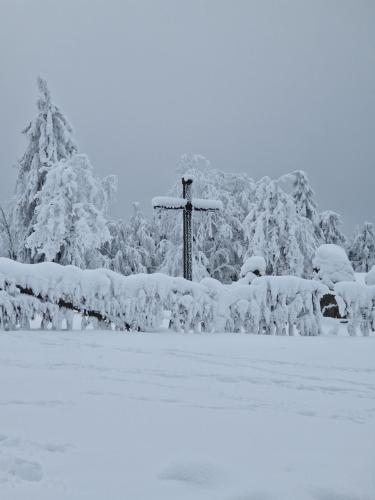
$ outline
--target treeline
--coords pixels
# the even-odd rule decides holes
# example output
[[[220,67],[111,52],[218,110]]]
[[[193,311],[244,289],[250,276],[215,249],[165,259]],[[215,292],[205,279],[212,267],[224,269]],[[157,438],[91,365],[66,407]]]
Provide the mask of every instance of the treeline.
[[[73,264],[83,269],[103,267],[125,274],[161,272],[176,276],[181,274],[182,223],[179,214],[161,212],[153,214],[152,219],[146,218],[139,204],[135,203],[128,221],[113,221],[107,213],[116,191],[116,179],[113,175],[100,180],[95,174],[88,156],[79,151],[71,124],[52,99],[46,81],[38,79],[39,96],[36,116],[23,132],[28,140],[25,152],[18,162],[18,174],[14,196],[0,211],[0,255],[22,262],[33,263],[49,261],[65,265]],[[335,243],[346,250],[355,270],[368,272],[375,263],[375,231],[373,223],[365,222],[350,239],[343,234],[340,215],[332,211],[319,212],[314,192],[305,173],[301,169],[276,180],[265,177],[256,182],[245,174],[225,173],[211,167],[207,159],[199,155],[183,155],[177,163],[176,180],[169,194],[180,197],[180,177],[187,173],[194,177],[194,193],[196,197],[221,200],[224,208],[218,213],[194,214],[194,279],[213,277],[225,283],[237,280],[243,261],[253,255],[262,255],[266,261],[268,274],[310,277],[312,273],[312,260],[316,249],[323,243]]]

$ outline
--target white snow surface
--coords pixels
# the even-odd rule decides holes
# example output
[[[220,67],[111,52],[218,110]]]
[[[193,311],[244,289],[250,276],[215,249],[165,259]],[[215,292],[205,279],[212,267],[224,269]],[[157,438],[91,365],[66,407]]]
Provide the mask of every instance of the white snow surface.
[[[215,334],[208,335],[156,333],[152,334],[126,334],[110,332],[32,332],[0,333],[0,499],[5,500],[136,500],[371,500],[375,498],[375,477],[373,473],[375,454],[375,386],[374,337],[291,337]],[[330,319],[324,329],[334,327],[338,333],[340,324]]]
[[[365,282],[368,286],[372,286],[375,285],[375,264],[371,269],[365,276]]]

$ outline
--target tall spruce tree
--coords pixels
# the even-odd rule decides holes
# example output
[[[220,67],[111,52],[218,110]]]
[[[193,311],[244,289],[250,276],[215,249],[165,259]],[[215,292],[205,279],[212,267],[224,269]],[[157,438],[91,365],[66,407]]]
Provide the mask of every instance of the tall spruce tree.
[[[346,244],[346,237],[341,231],[340,227],[342,226],[341,216],[337,213],[330,210],[328,210],[321,213],[319,217],[319,226],[321,230],[324,241],[324,243],[329,244],[333,244],[344,247]]]
[[[44,184],[49,169],[60,160],[71,158],[77,151],[77,145],[73,136],[73,129],[66,117],[53,102],[46,81],[38,77],[39,97],[37,101],[38,112],[36,117],[23,131],[28,140],[26,151],[18,163],[19,171],[16,186],[16,190],[12,214],[12,224],[16,231],[17,246],[16,251],[18,260],[33,261],[34,256],[25,244],[28,237],[33,233],[36,220],[36,209],[39,204],[39,196]]]
[[[107,210],[116,186],[116,179],[113,175],[100,180],[95,176],[91,165],[86,155],[77,154],[66,160],[62,160],[49,167],[43,185],[38,193],[38,204],[35,209],[33,230],[26,240],[25,244],[30,253],[31,261],[51,261],[64,265],[72,264],[83,268],[90,267],[96,267],[98,261],[95,257],[104,243],[110,239],[106,217]]]
[[[317,205],[315,198],[315,193],[311,186],[306,171],[298,170],[293,173],[294,180],[293,183],[293,191],[292,195],[296,208],[297,213],[304,217],[308,218],[313,224],[317,224],[318,220]]]
[[[300,221],[292,198],[280,188],[276,182],[265,176],[258,182],[254,202],[243,224],[248,247],[246,257],[257,255],[263,256],[267,264],[267,274],[283,275],[287,274],[302,275],[304,266],[304,255],[300,247],[298,234]]]
[[[357,228],[352,241],[349,246],[349,258],[351,261],[355,270],[359,272],[368,272],[375,264],[375,228],[373,223],[365,222],[362,226]]]

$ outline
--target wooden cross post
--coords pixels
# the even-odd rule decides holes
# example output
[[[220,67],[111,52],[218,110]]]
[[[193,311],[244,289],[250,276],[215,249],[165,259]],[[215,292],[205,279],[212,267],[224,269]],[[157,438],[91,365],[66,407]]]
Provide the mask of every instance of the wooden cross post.
[[[152,203],[154,209],[177,210],[183,210],[183,275],[185,279],[192,280],[192,243],[193,239],[192,232],[192,211],[200,211],[215,212],[222,209],[222,204],[220,201],[201,199],[192,199],[192,186],[193,180],[191,176],[184,176],[182,179],[182,198],[160,197],[153,198]]]

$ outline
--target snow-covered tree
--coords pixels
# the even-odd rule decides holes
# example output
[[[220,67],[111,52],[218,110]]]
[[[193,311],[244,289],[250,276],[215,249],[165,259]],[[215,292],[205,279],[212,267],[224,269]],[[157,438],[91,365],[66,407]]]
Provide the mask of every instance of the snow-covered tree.
[[[301,276],[309,276],[312,271],[312,258],[318,243],[313,224],[311,220],[297,213],[292,197],[282,190],[278,183],[265,176],[257,184],[256,190],[252,205],[243,224],[247,243],[247,256],[258,255],[263,255],[267,263],[267,274],[290,274]]]
[[[292,195],[296,208],[297,213],[304,217],[308,218],[313,224],[317,224],[318,220],[317,205],[315,197],[315,193],[311,186],[306,171],[298,170],[292,173],[294,179],[293,182],[293,190]]]
[[[299,215],[308,219],[311,223],[316,237],[319,242],[323,239],[320,227],[319,226],[319,217],[317,209],[316,195],[310,184],[307,174],[303,170],[298,170],[292,173],[293,179],[293,185],[292,196],[295,204],[296,210]]]
[[[99,249],[110,237],[105,215],[112,195],[115,189],[115,179],[112,175],[102,180],[94,176],[92,167],[86,155],[78,154],[66,160],[62,160],[48,168],[42,186],[38,193],[38,201],[35,211],[33,230],[26,240],[26,246],[30,253],[31,259],[35,262],[46,260],[62,264],[72,264],[82,267],[87,267],[88,259],[92,259],[93,251],[99,253]]]
[[[298,216],[292,198],[284,192],[276,182],[265,176],[258,183],[254,202],[244,222],[244,230],[248,246],[247,251],[247,256],[258,255],[263,255],[267,263],[267,274],[281,275],[285,274],[302,275],[304,258],[299,245],[297,233],[298,229]]]
[[[349,257],[356,271],[361,272],[368,272],[375,263],[375,228],[373,223],[365,222],[362,226],[357,228],[352,241],[349,246]]]
[[[138,202],[133,203],[133,213],[128,223],[121,221],[110,223],[109,227],[111,235],[111,242],[105,246],[104,251],[109,259],[109,267],[115,271],[126,275],[138,273],[149,273],[154,269],[155,249],[154,231],[150,223],[144,215]]]
[[[345,235],[341,231],[342,221],[340,215],[333,211],[329,210],[321,213],[319,217],[319,225],[325,243],[338,245],[344,247],[346,243],[346,239]]]
[[[19,170],[17,179],[12,222],[17,231],[17,255],[20,260],[32,260],[30,252],[25,245],[26,239],[32,234],[34,225],[36,221],[36,209],[40,199],[39,194],[44,185],[48,171],[54,165],[61,160],[71,158],[77,151],[77,146],[73,136],[73,129],[65,116],[53,102],[46,81],[39,77],[38,81],[39,97],[37,104],[38,112],[36,117],[23,131],[28,140],[26,151],[18,163]]]

